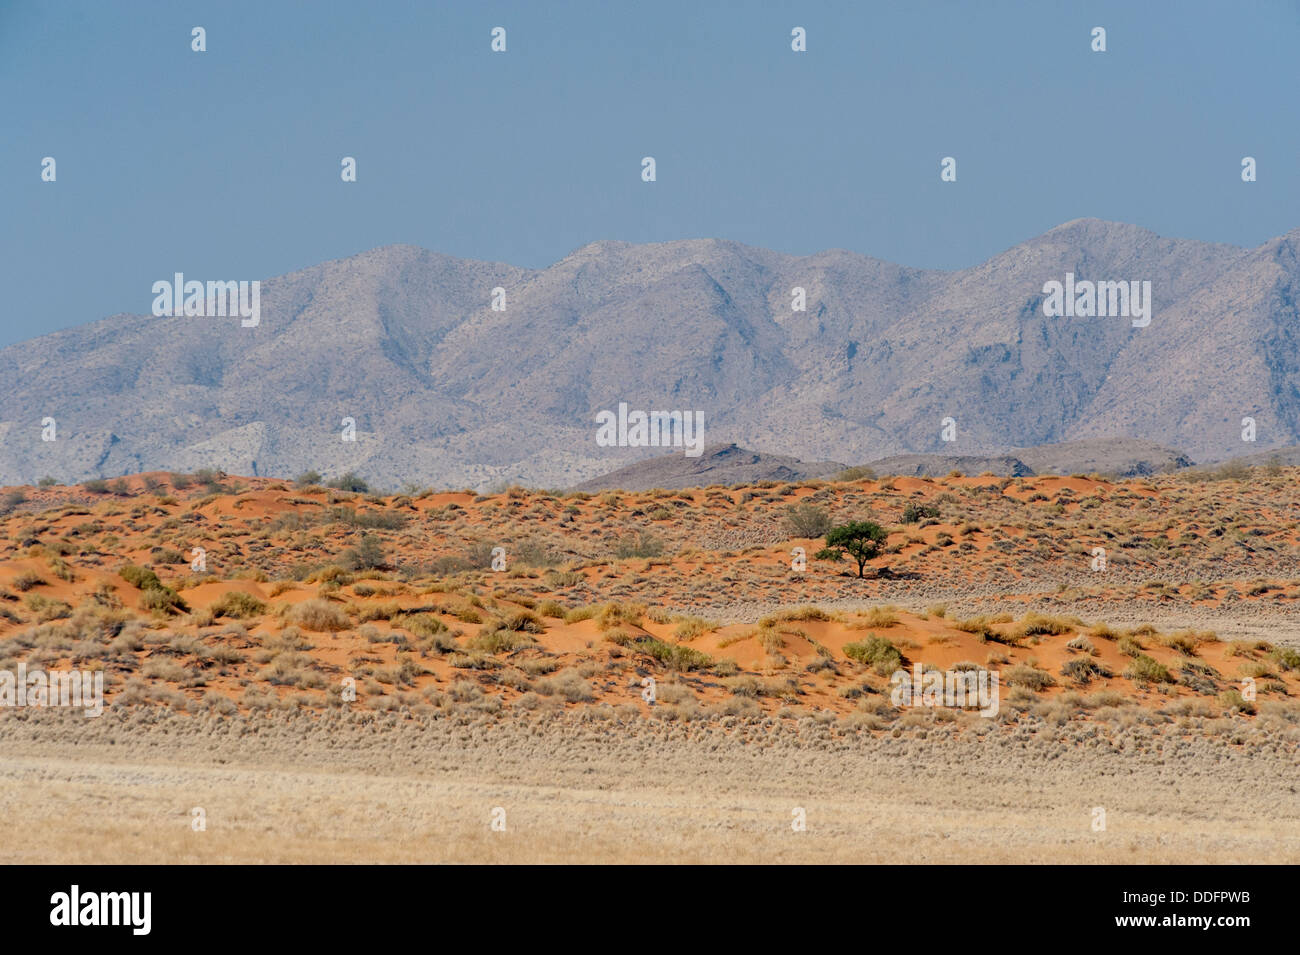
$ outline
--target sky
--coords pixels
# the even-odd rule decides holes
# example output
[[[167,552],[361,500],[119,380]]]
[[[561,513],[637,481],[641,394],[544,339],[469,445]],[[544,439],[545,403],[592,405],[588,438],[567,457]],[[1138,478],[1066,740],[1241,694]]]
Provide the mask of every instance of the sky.
[[[104,2],[0,0],[0,345],[124,312],[148,313],[154,282],[180,272],[202,279],[263,279],[384,245],[407,243],[462,257],[543,268],[591,241],[720,237],[798,255],[839,247],[910,266],[949,269],[971,266],[1068,220],[1086,216],[1134,223],[1164,235],[1252,246],[1300,226],[1299,2],[937,2],[523,2]],[[957,159],[957,181],[940,181],[942,158]],[[1257,159],[1257,182],[1240,180],[1245,155]],[[340,179],[344,156],[357,159],[357,182]],[[506,52],[492,52],[492,29],[506,28]],[[806,53],[790,49],[794,27],[806,29]],[[1106,53],[1090,49],[1096,26],[1106,28]],[[190,49],[195,26],[206,29],[206,52]],[[641,181],[645,156],[656,159],[656,182]],[[56,181],[41,181],[43,158],[55,158]]]

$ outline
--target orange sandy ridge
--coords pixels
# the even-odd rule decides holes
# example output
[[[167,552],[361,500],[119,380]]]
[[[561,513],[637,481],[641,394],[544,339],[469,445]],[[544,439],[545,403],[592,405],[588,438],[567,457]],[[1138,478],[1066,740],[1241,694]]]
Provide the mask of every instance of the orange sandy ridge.
[[[1169,478],[1114,482],[1088,477],[857,480],[584,495],[512,488],[498,494],[429,491],[381,496],[220,474],[132,476],[109,485],[9,489],[0,521],[0,669],[103,669],[109,704],[161,704],[192,712],[348,706],[400,710],[602,708],[680,718],[716,715],[820,715],[883,730],[910,710],[891,701],[890,675],[900,668],[997,672],[1001,688],[1000,723],[1028,711],[1081,720],[1134,705],[1168,720],[1243,718],[1270,711],[1296,721],[1300,655],[1283,641],[1222,639],[1209,629],[1169,629],[1026,611],[1043,593],[1093,606],[1151,610],[1262,606],[1276,612],[1300,598],[1300,580],[1285,576],[1297,557],[1296,472],[1283,471],[1207,485]],[[811,559],[822,543],[799,532],[822,517],[837,522],[869,516],[890,530],[886,551],[860,581],[853,566]],[[1005,608],[964,619],[919,599],[949,592]],[[1091,569],[1095,547],[1107,550],[1106,572]],[[809,556],[804,571],[792,569],[799,547]],[[906,514],[909,504],[930,508],[919,521]]]

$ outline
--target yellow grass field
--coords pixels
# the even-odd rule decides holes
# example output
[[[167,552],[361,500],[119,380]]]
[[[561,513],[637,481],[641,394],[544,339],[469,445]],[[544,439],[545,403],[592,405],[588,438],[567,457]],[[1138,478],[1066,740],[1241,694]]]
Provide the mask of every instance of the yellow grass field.
[[[1129,728],[1107,735],[1071,727],[958,738],[949,724],[882,737],[787,721],[747,728],[607,721],[547,720],[405,723],[395,716],[364,722],[281,715],[255,727],[239,720],[220,727],[178,715],[141,714],[90,721],[60,713],[1,723],[0,816],[11,836],[0,848],[3,862],[140,863],[320,862],[491,863],[713,862],[956,863],[1294,863],[1300,860],[1300,801],[1296,793],[1294,750],[1252,727],[1237,741]],[[191,812],[204,809],[206,830],[194,832]],[[491,828],[496,809],[504,810],[504,832]],[[1093,830],[1097,808],[1105,809],[1105,830]],[[793,829],[798,807],[805,811],[805,830]]]

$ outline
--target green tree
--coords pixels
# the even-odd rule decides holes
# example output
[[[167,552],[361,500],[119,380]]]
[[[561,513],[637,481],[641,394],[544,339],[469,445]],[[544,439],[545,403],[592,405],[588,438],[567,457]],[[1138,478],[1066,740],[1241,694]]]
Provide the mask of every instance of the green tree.
[[[880,525],[871,521],[857,521],[832,528],[826,535],[826,547],[814,554],[814,559],[837,561],[842,560],[846,553],[854,558],[858,565],[858,577],[863,578],[866,563],[878,556],[888,535]]]

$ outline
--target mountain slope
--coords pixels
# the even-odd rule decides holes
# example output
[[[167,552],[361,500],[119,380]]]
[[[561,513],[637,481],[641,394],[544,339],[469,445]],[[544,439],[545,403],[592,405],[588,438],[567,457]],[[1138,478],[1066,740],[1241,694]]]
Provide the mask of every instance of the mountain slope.
[[[869,461],[906,452],[995,457],[1023,447],[1121,435],[1181,448],[1196,461],[1300,443],[1299,230],[1251,249],[1160,237],[1133,225],[1076,219],[965,271],[914,270],[836,249],[801,258],[715,239],[639,245],[598,241],[539,271],[455,258],[407,246],[385,247],[263,282],[260,325],[243,329],[237,319],[118,316],[0,349],[0,483],[31,482],[47,474],[66,482],[152,469],[220,468],[236,473],[360,472],[379,484],[485,485],[505,481],[567,487],[663,450],[597,446],[595,414],[626,402],[631,409],[699,411],[708,445],[733,442],[806,460]],[[1155,313],[1148,328],[1133,328],[1127,318],[1048,318],[1042,313],[1043,285],[1068,273],[1080,280],[1150,280]],[[1245,415],[1257,419],[1258,440],[1244,446],[1240,432]],[[807,311],[790,309],[795,286],[806,290]],[[57,422],[56,440],[42,441],[42,419]],[[943,419],[952,417],[957,441],[942,442]],[[343,441],[343,419],[355,420],[356,441]],[[505,311],[490,308],[497,287],[505,291]]]

